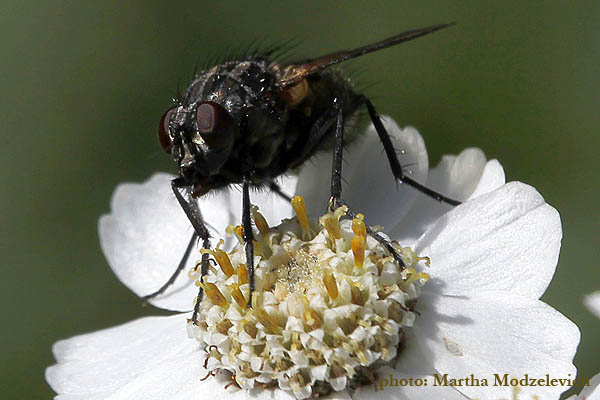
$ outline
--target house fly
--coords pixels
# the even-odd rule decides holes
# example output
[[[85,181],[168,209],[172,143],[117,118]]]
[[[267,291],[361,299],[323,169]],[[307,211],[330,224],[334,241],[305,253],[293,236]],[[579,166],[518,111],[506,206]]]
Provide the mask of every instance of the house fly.
[[[252,293],[255,289],[253,234],[251,212],[250,188],[266,187],[289,200],[274,181],[280,175],[297,169],[318,152],[333,151],[331,182],[330,210],[345,205],[342,195],[342,158],[344,147],[358,137],[358,132],[349,129],[363,106],[374,126],[396,179],[439,201],[455,205],[459,203],[418,183],[405,174],[396,154],[390,137],[372,103],[365,95],[356,92],[350,82],[330,67],[336,64],[422,36],[452,25],[451,23],[410,30],[377,42],[351,50],[335,52],[321,57],[293,62],[278,62],[271,59],[271,54],[254,54],[232,61],[224,62],[198,73],[186,90],[180,103],[165,112],[159,122],[158,135],[161,146],[174,160],[178,168],[178,175],[171,183],[174,195],[194,228],[194,232],[182,260],[170,279],[157,291],[144,297],[149,299],[164,292],[182,270],[195,241],[200,239],[204,248],[210,248],[210,234],[204,222],[196,199],[211,191],[237,184],[243,186],[242,223],[250,289],[249,308],[252,303]],[[391,243],[369,228],[368,233],[385,246],[398,262],[400,266],[404,265]],[[209,255],[204,252],[201,263],[201,279],[208,273]],[[195,321],[203,294],[201,287],[191,320]],[[348,215],[352,217],[355,213],[349,208]]]

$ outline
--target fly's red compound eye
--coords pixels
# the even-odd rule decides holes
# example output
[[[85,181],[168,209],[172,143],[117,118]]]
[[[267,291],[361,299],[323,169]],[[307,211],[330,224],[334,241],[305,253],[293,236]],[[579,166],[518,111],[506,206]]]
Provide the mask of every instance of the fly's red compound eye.
[[[229,116],[226,110],[219,104],[212,102],[204,102],[198,106],[196,113],[196,118],[197,128],[204,141],[211,147],[218,147],[228,142],[229,138],[228,132]]]
[[[158,127],[158,138],[161,146],[165,152],[170,153],[172,145],[172,141],[170,136],[169,131],[170,120],[173,113],[176,109],[175,108],[168,110],[162,115]]]

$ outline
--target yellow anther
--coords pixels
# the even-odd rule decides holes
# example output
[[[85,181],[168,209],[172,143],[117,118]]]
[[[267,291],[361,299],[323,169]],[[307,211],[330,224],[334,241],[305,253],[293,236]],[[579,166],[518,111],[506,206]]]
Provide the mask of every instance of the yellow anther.
[[[255,339],[258,332],[258,330],[255,325],[255,324],[249,321],[244,321],[243,327],[244,331],[251,337]]]
[[[414,281],[415,276],[417,273],[417,271],[413,268],[409,268],[411,267],[404,269],[402,272],[402,276],[404,280],[408,280],[413,279]]]
[[[363,306],[365,303],[361,290],[356,286],[352,283],[350,281],[351,295],[351,302],[354,304],[358,305]]]
[[[430,279],[430,277],[427,273],[421,272],[419,272],[418,275],[418,279],[423,280],[426,282]]]
[[[330,298],[334,300],[338,297],[339,293],[336,280],[334,275],[330,272],[328,271],[323,274],[323,282],[325,286]]]
[[[365,254],[366,244],[366,226],[364,222],[364,217],[362,214],[358,214],[356,218],[353,219],[352,224],[352,228],[354,233],[354,237],[351,241],[351,246],[354,256],[354,264],[356,268],[362,268],[364,265]]]
[[[426,256],[424,257],[420,257],[409,247],[401,247],[400,245],[396,244],[393,246],[401,253],[402,257],[407,265],[413,267],[420,261],[424,261],[429,268],[431,262],[430,258]]]
[[[367,359],[365,354],[364,351],[359,349],[359,350],[356,351],[356,355],[357,355],[362,365],[364,365],[367,363]]]
[[[260,233],[263,237],[266,237],[270,232],[270,228],[266,220],[263,215],[259,212],[259,208],[256,206],[252,206],[251,208],[253,216],[254,222]]]
[[[317,312],[313,310],[309,310],[307,311],[306,311],[304,316],[306,321],[307,326],[312,329],[317,329],[321,327],[321,319]]]
[[[298,332],[293,332],[292,335],[292,342],[290,346],[291,350],[294,351],[302,350],[303,347],[300,340]]]
[[[335,215],[331,213],[327,213],[320,218],[319,221],[323,227],[327,230],[329,237],[334,245],[336,240],[341,238],[341,234],[339,222]]]
[[[304,200],[301,196],[297,195],[291,199],[291,204],[297,216],[303,232],[303,239],[306,240],[310,239],[313,235],[313,232],[311,231],[307,214],[305,205]]]
[[[244,233],[243,226],[241,225],[239,225],[235,227],[235,233],[241,243],[244,243]]]
[[[244,244],[243,233],[243,229],[241,225],[236,226],[232,225],[228,225],[226,229],[226,233],[230,236],[235,235],[237,238],[240,244]]]
[[[356,218],[353,219],[352,225],[352,229],[355,235],[357,236],[361,236],[366,238],[366,226],[364,222],[364,215],[359,213]]]
[[[421,274],[417,272],[414,268],[409,267],[402,271],[402,275],[404,282],[402,283],[403,287],[407,287],[411,284],[419,279],[421,279]]]
[[[236,302],[240,307],[240,308],[245,309],[247,305],[247,301],[240,289],[238,284],[233,284],[227,287],[230,291],[231,295]]]
[[[245,284],[249,282],[247,268],[245,264],[239,264],[237,268],[238,284],[243,285],[241,284]]]
[[[307,326],[313,329],[318,329],[321,325],[321,319],[319,315],[315,311],[311,309],[309,302],[306,295],[302,295],[301,299],[305,309],[304,316]]]
[[[217,321],[216,327],[218,332],[224,335],[227,335],[229,330],[233,325],[231,321],[227,319],[223,319],[218,322]]]
[[[256,317],[259,322],[263,325],[267,333],[274,334],[280,334],[281,330],[272,317],[263,309],[255,308],[253,313]]]
[[[229,305],[229,304],[224,296],[220,291],[217,286],[213,283],[207,282],[209,283],[204,283],[199,286],[203,287],[205,293],[215,305],[223,308]]]
[[[235,272],[228,255],[225,251],[221,250],[220,247],[224,244],[224,240],[222,238],[217,245],[215,250],[207,249],[201,249],[200,253],[204,254],[208,253],[214,256],[224,274],[228,277],[232,276]]]
[[[354,255],[354,264],[356,268],[361,268],[364,266],[366,239],[364,236],[355,235],[351,241],[351,245],[352,251]]]

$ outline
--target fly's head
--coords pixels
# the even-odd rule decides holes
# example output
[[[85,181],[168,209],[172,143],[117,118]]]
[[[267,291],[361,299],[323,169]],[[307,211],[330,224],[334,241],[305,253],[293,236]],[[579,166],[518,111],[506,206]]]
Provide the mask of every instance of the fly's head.
[[[195,102],[173,108],[164,113],[160,121],[158,131],[159,142],[164,150],[170,154],[178,167],[180,176],[191,184],[208,188],[210,178],[227,160],[233,147],[238,127],[224,108],[219,103],[207,101],[205,102]]]
[[[159,140],[163,149],[172,156],[178,167],[180,175],[186,182],[207,191],[214,187],[215,176],[227,175],[227,171],[222,171],[227,161],[233,158],[239,159],[240,155],[252,147],[253,141],[265,133],[279,128],[285,118],[286,107],[279,95],[278,78],[269,61],[261,58],[252,59],[221,64],[198,74],[187,89],[183,100],[180,105],[165,112],[160,121],[158,131]]]

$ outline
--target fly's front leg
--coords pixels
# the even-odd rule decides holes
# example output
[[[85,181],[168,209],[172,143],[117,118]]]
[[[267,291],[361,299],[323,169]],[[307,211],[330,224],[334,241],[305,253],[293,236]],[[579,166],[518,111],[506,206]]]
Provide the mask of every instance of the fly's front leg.
[[[177,267],[174,272],[165,284],[159,288],[159,289],[152,293],[142,297],[143,301],[147,301],[165,292],[168,287],[175,282],[176,279],[182,271],[186,264],[195,243],[198,238],[198,235],[195,231],[191,236],[190,240],[186,249]]]
[[[248,309],[252,307],[252,296],[255,289],[254,264],[254,238],[252,226],[251,211],[251,206],[249,192],[249,180],[244,177],[243,186],[243,206],[242,215],[243,237],[245,243],[246,261],[249,278],[249,297],[247,305]]]
[[[196,200],[192,197],[192,188],[179,178],[175,178],[171,183],[172,189],[176,198],[192,225],[195,231],[194,235],[198,237],[202,240],[204,249],[210,249],[210,234],[205,224],[199,207]],[[203,288],[200,287],[194,307],[192,318],[193,323],[196,323],[200,305],[203,297]],[[209,253],[203,253],[201,261],[201,272],[200,281],[202,282],[208,271]]]
[[[330,212],[341,206],[348,207],[347,215],[354,219],[359,215],[349,208],[346,203],[342,198],[342,178],[343,144],[343,138],[344,132],[342,107],[339,103],[338,99],[334,99],[334,107],[337,111],[334,152],[332,166],[331,189],[331,194],[329,204]],[[405,266],[404,261],[389,241],[376,233],[370,226],[366,225],[366,230],[368,234],[379,242],[394,258],[402,270]]]

